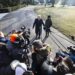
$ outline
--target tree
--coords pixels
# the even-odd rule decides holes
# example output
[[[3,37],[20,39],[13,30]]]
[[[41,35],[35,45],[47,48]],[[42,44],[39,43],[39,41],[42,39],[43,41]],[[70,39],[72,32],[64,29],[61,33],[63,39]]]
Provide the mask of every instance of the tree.
[[[0,3],[5,7],[14,6],[18,4],[19,2],[19,0],[0,0]]]
[[[0,0],[0,5],[4,5],[2,6],[5,7],[13,6],[24,3],[28,5],[29,4],[34,4],[34,0]]]
[[[51,0],[52,7],[54,7],[55,1],[56,0]]]

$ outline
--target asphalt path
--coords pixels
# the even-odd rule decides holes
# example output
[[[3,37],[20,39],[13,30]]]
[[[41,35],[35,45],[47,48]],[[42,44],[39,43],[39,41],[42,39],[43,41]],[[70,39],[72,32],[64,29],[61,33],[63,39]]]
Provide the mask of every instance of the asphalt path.
[[[12,31],[14,29],[19,30],[21,26],[24,26],[22,25],[26,26],[27,30],[29,27],[31,31],[31,36],[30,37],[31,41],[35,40],[35,32],[33,28],[32,28],[34,20],[35,19],[37,15],[34,11],[34,8],[36,7],[32,6],[28,6],[30,7],[25,7],[20,9],[13,12],[11,12],[5,16],[1,19],[0,20],[0,30],[4,32],[4,33],[8,33]],[[67,50],[68,45],[69,46],[73,46],[74,44],[74,42],[69,39],[64,35],[57,30],[52,27],[51,26],[51,31],[52,31],[49,36],[50,37],[45,38],[45,32],[42,28],[42,31],[41,40],[46,43],[50,44],[52,51],[53,55],[52,53],[52,57],[54,57],[56,52],[60,50]]]

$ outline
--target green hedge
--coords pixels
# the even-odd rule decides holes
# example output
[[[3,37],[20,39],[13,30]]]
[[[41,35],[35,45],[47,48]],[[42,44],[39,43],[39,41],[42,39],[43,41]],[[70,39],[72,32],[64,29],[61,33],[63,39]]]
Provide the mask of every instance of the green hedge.
[[[7,8],[0,8],[0,13],[4,13],[9,12],[9,9]]]
[[[25,4],[21,4],[21,6],[19,3],[19,5],[11,7],[0,8],[0,13],[4,13],[13,11],[26,6]]]
[[[19,3],[19,5],[11,7],[8,7],[9,11],[13,11],[26,6],[25,4],[20,5]]]

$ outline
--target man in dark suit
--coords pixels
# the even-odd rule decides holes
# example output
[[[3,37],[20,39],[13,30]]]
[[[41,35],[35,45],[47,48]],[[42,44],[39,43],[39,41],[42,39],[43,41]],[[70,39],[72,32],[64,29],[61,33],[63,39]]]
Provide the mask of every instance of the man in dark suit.
[[[42,20],[40,15],[38,15],[38,16],[35,20],[33,24],[33,29],[35,27],[36,38],[40,38],[40,36],[42,33],[42,25],[44,25],[43,20]]]
[[[49,32],[51,32],[50,28],[52,25],[52,23],[51,16],[49,15],[46,20],[45,22],[45,26],[44,26],[46,34],[46,36],[49,36]]]

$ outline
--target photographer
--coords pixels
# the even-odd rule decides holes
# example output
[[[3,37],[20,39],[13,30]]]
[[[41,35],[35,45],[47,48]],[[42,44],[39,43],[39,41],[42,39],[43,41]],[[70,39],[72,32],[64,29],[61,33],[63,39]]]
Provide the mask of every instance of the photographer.
[[[21,31],[19,31],[19,35],[21,36],[27,46],[28,45],[30,44],[30,39],[29,41],[30,35],[30,29],[26,30],[26,28],[27,27],[23,26],[21,27]]]
[[[11,56],[10,56],[8,51],[6,47],[6,44],[1,42],[0,43],[0,75],[14,75],[14,71],[12,70],[9,64],[13,61],[12,60]]]
[[[18,34],[16,32],[15,34],[11,34],[9,38],[10,38],[9,41],[8,41],[6,46],[8,50],[10,55],[11,55],[13,59],[21,60],[22,59],[22,55],[19,53],[22,51],[20,38]]]
[[[32,60],[32,70],[34,75],[48,75],[48,70],[49,70],[50,73],[49,74],[52,73],[51,70],[52,69],[51,67],[50,71],[48,66],[50,65],[46,62],[44,61],[46,61],[50,51],[46,49],[48,48],[46,46],[45,48],[45,44],[43,48],[43,43],[39,40],[35,40],[33,43],[33,47]],[[45,71],[46,69],[47,71]],[[45,63],[47,64],[44,64]]]

